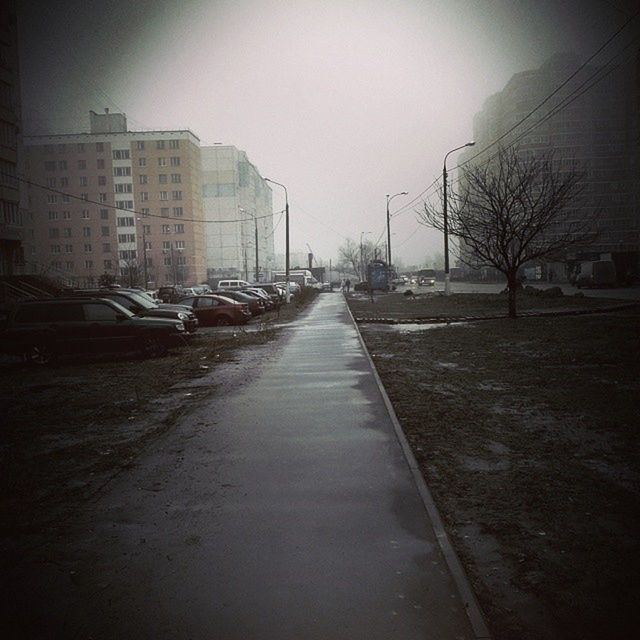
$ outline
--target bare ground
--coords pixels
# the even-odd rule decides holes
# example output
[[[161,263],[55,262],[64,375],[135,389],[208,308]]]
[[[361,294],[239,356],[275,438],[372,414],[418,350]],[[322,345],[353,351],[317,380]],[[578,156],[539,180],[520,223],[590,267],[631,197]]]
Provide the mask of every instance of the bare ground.
[[[640,533],[638,419],[640,412],[640,313],[637,309],[615,313],[561,317],[541,317],[405,327],[360,324],[361,331],[480,601],[495,638],[529,640],[631,638],[639,626]],[[355,316],[371,317],[488,316],[505,307],[504,296],[425,296],[412,301],[397,293],[378,297],[373,306],[363,296],[349,300]],[[520,308],[559,309],[612,305],[611,301],[582,298],[548,299],[521,300]]]

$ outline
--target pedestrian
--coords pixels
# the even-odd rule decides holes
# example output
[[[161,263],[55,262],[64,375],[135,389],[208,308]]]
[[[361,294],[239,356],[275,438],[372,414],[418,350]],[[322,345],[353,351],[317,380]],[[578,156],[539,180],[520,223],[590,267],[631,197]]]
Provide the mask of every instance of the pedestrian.
[[[345,282],[345,288],[347,293],[349,293],[351,284],[350,279],[347,279]]]

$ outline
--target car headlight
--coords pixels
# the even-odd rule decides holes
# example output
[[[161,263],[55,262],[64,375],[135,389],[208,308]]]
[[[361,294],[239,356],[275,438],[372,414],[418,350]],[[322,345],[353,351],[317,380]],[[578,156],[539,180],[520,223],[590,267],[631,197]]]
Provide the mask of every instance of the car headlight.
[[[179,312],[178,315],[178,319],[182,321],[184,321],[188,319],[188,317],[185,313]]]
[[[181,322],[179,322],[178,324],[177,322],[176,329],[179,331],[185,331],[185,325]]]

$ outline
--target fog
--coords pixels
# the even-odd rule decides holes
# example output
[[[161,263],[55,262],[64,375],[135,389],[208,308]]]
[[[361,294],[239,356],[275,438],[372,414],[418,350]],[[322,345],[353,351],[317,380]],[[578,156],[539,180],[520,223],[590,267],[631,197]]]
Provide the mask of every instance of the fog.
[[[66,1],[59,3],[23,0],[19,12],[24,132],[30,134],[88,131],[88,110],[126,112],[130,129],[189,128],[206,144],[220,142],[244,149],[261,173],[286,185],[291,199],[291,251],[306,251],[307,244],[324,263],[337,257],[337,247],[348,237],[358,241],[362,231],[373,241],[384,242],[386,195],[408,190],[410,196],[394,198],[392,212],[418,197],[439,174],[445,152],[472,139],[472,119],[488,96],[500,90],[514,73],[537,66],[554,53],[574,51],[586,58],[626,20],[633,3],[619,0],[534,0],[360,1],[206,0]],[[442,247],[441,235],[418,224],[415,213],[419,200],[392,219],[392,252],[406,264],[419,264]],[[284,251],[283,224],[276,233],[276,252]],[[274,191],[274,209],[283,208],[281,192]]]

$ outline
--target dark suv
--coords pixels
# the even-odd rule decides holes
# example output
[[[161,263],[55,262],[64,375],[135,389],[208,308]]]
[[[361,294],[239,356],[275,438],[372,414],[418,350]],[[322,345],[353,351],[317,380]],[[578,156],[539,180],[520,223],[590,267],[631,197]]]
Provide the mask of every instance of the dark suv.
[[[196,331],[199,322],[193,311],[186,306],[182,306],[166,304],[156,304],[145,295],[132,290],[112,289],[89,290],[85,289],[68,292],[69,296],[104,298],[115,301],[136,315],[143,317],[156,317],[172,319],[182,321],[188,334]]]
[[[28,361],[39,364],[46,364],[60,355],[80,353],[97,353],[121,351],[140,351],[148,356],[162,355],[173,344],[181,344],[185,331],[184,324],[174,319],[138,317],[111,299],[75,298],[54,298],[28,301],[18,304],[10,314],[5,327],[0,333],[0,352],[25,357]]]

